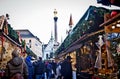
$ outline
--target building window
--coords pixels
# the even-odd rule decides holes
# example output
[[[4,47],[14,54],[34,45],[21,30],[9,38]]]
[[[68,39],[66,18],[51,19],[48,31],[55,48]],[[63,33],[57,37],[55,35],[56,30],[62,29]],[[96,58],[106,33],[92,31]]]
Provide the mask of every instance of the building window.
[[[31,40],[29,40],[29,48],[31,48]]]

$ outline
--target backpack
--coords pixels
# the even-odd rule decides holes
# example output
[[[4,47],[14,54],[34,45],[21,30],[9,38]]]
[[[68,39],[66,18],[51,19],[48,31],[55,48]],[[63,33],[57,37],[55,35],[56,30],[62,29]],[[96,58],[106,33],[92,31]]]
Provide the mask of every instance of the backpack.
[[[9,79],[24,79],[23,75],[20,73],[16,73]]]

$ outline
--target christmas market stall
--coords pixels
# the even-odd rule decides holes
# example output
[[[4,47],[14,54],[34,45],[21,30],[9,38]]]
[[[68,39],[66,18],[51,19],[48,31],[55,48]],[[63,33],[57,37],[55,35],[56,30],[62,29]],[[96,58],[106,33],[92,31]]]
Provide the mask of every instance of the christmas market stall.
[[[19,53],[20,56],[24,57],[26,55],[24,54],[29,55],[36,56],[34,54],[30,54],[31,52],[27,50],[30,48],[27,48],[25,49],[26,46],[23,40],[21,39],[20,38],[19,34],[14,30],[13,29],[9,23],[7,21],[9,17],[8,18],[8,13],[6,16],[2,15],[1,17],[0,15],[0,78],[3,77],[4,77],[5,73],[6,65],[8,61],[12,58],[12,55],[11,54],[14,49],[17,49]]]
[[[18,39],[17,40],[18,36],[17,33],[11,28],[10,23],[9,25],[7,21],[8,19],[9,18],[3,15],[1,16],[0,17],[0,76],[4,76],[6,74],[2,73],[6,71],[3,70],[5,70],[7,62],[12,58],[11,54],[13,50],[17,48],[18,50],[19,52],[21,48],[21,45]],[[10,28],[12,29],[9,29]]]
[[[112,68],[113,66],[113,72],[109,75],[117,77],[116,78],[116,79],[120,79],[120,73],[117,72],[120,72],[120,62],[119,64],[120,60],[120,11],[115,11],[117,12],[113,11],[111,15],[112,15],[109,19],[99,26],[103,27],[104,26],[106,41],[106,43],[107,53],[111,54],[113,59],[110,65],[110,62],[106,62],[109,64],[106,64],[107,68],[106,66],[105,70],[109,68],[111,64]],[[108,71],[104,71],[104,74],[108,73],[106,72]],[[113,77],[109,79],[114,79]]]
[[[72,30],[70,34],[68,34],[68,35],[61,45],[57,50],[55,53],[56,55],[56,59],[60,59],[60,61],[64,60],[65,57],[69,55],[70,56],[72,57],[72,64],[73,72],[77,73],[76,74],[76,78],[79,79],[89,79],[94,78],[92,79],[98,78],[103,79],[105,74],[110,75],[113,71],[113,67],[112,63],[113,59],[110,53],[109,54],[106,47],[106,43],[104,27],[100,27],[99,25],[103,23],[104,23],[105,19],[105,14],[111,14],[113,10],[108,9],[101,7],[90,6],[86,12],[76,25]],[[108,67],[107,65],[109,65],[109,68]],[[105,79],[107,79],[106,77]],[[109,61],[109,64],[108,63]]]

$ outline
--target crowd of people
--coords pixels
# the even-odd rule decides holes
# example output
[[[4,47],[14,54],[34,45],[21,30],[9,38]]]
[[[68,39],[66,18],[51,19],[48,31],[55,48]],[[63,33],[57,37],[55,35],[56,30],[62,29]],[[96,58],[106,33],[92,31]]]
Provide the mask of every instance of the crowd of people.
[[[43,62],[42,57],[38,57],[40,58],[36,61],[32,62],[32,57],[30,56],[28,56],[25,58],[20,57],[17,51],[18,50],[14,50],[12,53],[12,59],[9,61],[8,62],[6,68],[6,75],[7,79],[72,79],[72,71],[71,60],[70,62],[71,58],[70,56],[67,56],[65,60],[64,61],[56,62],[54,60],[48,61],[44,61]]]

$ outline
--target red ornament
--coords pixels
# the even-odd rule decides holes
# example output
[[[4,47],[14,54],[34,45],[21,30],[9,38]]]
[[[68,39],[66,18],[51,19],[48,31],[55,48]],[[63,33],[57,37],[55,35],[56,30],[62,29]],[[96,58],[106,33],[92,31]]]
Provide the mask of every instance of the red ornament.
[[[112,11],[111,13],[111,17],[113,17],[117,15],[119,13],[116,11]]]

